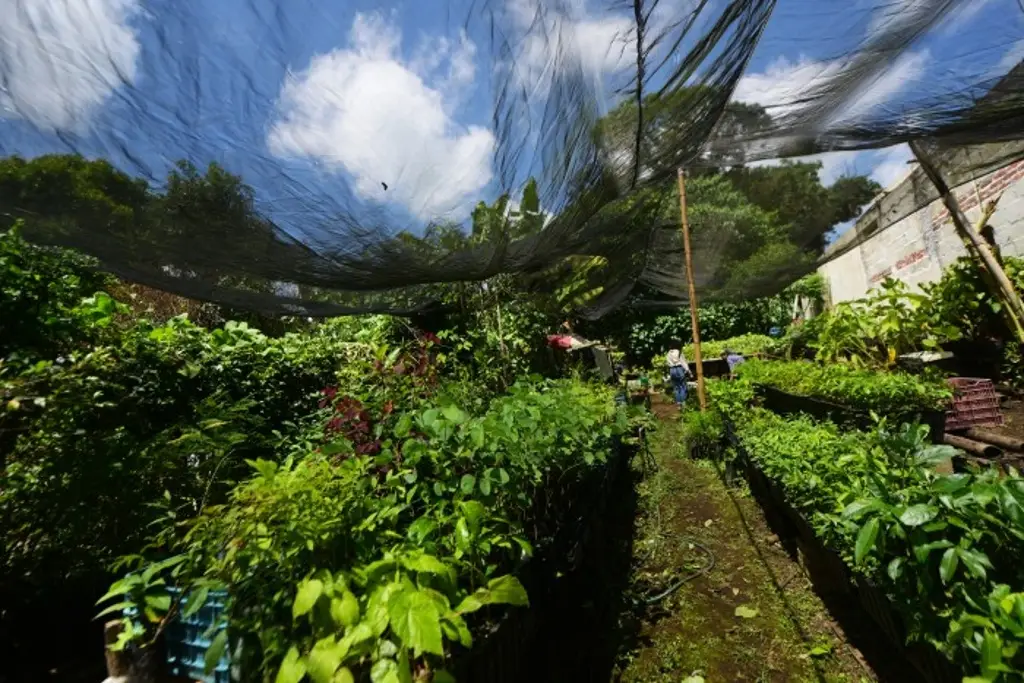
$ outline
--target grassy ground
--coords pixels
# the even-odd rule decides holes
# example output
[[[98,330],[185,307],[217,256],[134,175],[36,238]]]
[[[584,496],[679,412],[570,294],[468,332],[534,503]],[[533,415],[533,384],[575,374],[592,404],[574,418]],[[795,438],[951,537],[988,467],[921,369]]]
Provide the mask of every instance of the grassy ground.
[[[674,407],[662,403],[654,405],[661,418],[659,430],[650,438],[655,468],[640,484],[630,587],[620,629],[636,636],[622,647],[612,679],[625,682],[720,683],[737,681],[792,682],[803,681],[852,682],[881,680],[830,618],[828,611],[812,590],[802,566],[791,558],[768,528],[756,502],[743,491],[727,488],[710,462],[689,459],[684,453],[683,437]],[[661,602],[649,606],[645,601],[684,577],[699,574]]]

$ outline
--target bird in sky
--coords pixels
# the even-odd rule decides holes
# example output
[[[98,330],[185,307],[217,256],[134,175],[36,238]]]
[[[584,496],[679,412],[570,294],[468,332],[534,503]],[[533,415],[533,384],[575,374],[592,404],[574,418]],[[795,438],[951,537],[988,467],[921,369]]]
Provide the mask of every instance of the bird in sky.
[[[383,186],[384,191],[386,191],[388,190],[388,186],[385,182],[381,182],[382,188]]]

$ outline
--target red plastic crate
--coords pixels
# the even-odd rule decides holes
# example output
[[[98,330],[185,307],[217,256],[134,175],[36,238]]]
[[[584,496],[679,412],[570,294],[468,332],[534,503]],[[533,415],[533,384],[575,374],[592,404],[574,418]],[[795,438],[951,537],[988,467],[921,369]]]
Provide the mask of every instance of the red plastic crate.
[[[999,398],[994,389],[992,381],[987,379],[959,377],[949,379],[948,382],[954,391],[952,409],[947,412],[945,431],[950,431],[977,426],[1004,426],[1004,417],[1000,409]]]

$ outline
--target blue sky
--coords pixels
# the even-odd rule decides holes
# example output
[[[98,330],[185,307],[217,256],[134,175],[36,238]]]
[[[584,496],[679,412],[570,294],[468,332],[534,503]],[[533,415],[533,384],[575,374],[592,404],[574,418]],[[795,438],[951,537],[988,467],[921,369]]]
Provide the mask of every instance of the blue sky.
[[[201,166],[216,159],[254,186],[262,207],[294,234],[320,235],[348,211],[363,224],[415,229],[434,217],[463,217],[471,205],[523,181],[529,169],[521,162],[514,178],[498,179],[495,160],[499,142],[491,123],[494,85],[503,74],[532,97],[530,110],[541,121],[541,105],[567,63],[585,75],[599,110],[611,107],[633,61],[629,13],[595,0],[576,4],[544,26],[548,37],[557,36],[561,62],[552,62],[553,44],[525,34],[539,0],[406,0],[399,2],[303,0],[17,0],[14,18],[0,26],[0,155],[77,151],[91,157],[106,157],[127,171],[159,182],[175,159],[187,158]],[[1016,0],[965,0],[927,37],[911,46],[842,113],[846,118],[886,109],[912,115],[907,102],[959,89],[963,83],[1004,73],[1024,56],[1024,14]],[[842,69],[841,54],[858,46],[871,28],[934,4],[937,0],[782,0],[735,95],[781,110],[819,79]],[[900,149],[820,155],[825,183],[850,172],[868,173],[887,185],[907,171],[908,151]],[[491,16],[507,34],[520,38],[511,72],[492,53]],[[651,21],[656,28],[686,14],[693,0],[663,0]],[[527,137],[525,121],[516,121],[527,147],[536,142],[537,128]]]

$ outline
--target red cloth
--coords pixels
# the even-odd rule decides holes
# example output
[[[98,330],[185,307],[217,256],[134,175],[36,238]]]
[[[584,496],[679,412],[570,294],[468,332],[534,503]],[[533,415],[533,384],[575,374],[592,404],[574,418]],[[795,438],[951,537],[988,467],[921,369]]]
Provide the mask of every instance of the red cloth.
[[[568,350],[572,348],[573,342],[573,338],[568,335],[548,335],[547,340],[550,347]]]

